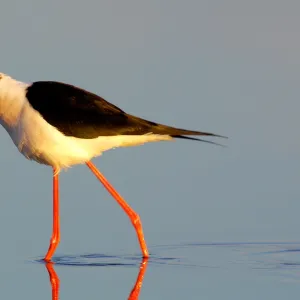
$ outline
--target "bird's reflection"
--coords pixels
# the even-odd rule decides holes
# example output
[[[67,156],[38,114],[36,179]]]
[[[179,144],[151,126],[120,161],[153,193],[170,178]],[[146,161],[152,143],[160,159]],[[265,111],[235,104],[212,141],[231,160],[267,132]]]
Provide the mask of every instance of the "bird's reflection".
[[[139,298],[139,294],[141,289],[144,277],[144,276],[146,272],[148,262],[148,258],[144,258],[141,263],[140,266],[140,270],[137,277],[136,282],[128,298],[128,300],[136,300]]]
[[[60,280],[56,272],[55,271],[54,267],[52,262],[48,262],[47,264],[46,262],[46,267],[49,274],[50,283],[52,288],[52,300],[58,300],[59,298]]]
[[[143,258],[143,259],[140,265],[140,269],[134,286],[131,291],[130,296],[129,294],[128,300],[138,300],[144,277],[144,276],[146,272],[148,262],[148,258]],[[49,274],[49,277],[52,290],[52,300],[59,300],[60,280],[54,268],[54,263],[50,262],[48,262],[47,264],[46,262],[46,267]]]

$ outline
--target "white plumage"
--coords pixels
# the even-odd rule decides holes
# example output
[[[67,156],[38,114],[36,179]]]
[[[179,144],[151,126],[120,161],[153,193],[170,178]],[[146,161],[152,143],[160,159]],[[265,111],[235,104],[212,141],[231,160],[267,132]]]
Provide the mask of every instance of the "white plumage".
[[[6,130],[21,153],[27,158],[43,164],[49,165],[59,170],[77,164],[84,163],[99,155],[103,152],[113,148],[140,145],[149,142],[168,140],[173,138],[168,135],[151,134],[139,135],[102,136],[91,139],[83,139],[65,135],[51,125],[35,110],[31,106],[26,97],[26,88],[31,85],[17,81],[7,75],[0,73],[0,122]]]

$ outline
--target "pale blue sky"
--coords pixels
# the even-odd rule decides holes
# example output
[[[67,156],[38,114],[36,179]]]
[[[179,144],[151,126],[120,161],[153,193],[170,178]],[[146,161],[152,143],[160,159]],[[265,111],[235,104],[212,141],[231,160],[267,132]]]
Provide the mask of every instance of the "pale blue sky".
[[[1,4],[0,17],[1,71],[21,81],[54,80],[75,84],[96,93],[130,113],[152,120],[184,128],[209,131],[228,136],[225,148],[185,141],[153,144],[140,147],[112,151],[95,160],[97,165],[142,217],[147,241],[151,245],[184,242],[299,240],[300,176],[299,141],[300,79],[299,1],[277,1],[265,0],[243,1],[191,1],[163,0],[141,1],[135,0],[119,1],[15,1],[11,0]],[[10,254],[21,260],[43,254],[47,249],[51,226],[51,169],[27,161],[17,152],[5,131],[1,129],[0,173],[2,177],[1,189],[0,234],[3,243],[0,264]],[[85,167],[76,167],[61,175],[62,211],[62,240],[59,253],[110,252],[139,253],[134,233],[123,213]]]

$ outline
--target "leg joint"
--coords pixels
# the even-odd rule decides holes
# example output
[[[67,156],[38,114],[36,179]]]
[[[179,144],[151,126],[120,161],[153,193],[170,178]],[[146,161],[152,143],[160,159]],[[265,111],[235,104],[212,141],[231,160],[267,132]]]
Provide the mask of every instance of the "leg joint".
[[[54,236],[56,237],[51,237],[50,242],[52,244],[59,244],[60,240],[60,237],[58,236]]]
[[[137,214],[135,214],[132,219],[132,222],[134,226],[140,225],[141,224],[141,220],[139,215]]]

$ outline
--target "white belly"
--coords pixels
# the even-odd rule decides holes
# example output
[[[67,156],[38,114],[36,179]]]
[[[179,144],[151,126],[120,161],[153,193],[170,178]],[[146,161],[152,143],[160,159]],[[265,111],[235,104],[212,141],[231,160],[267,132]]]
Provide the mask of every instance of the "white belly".
[[[48,123],[29,105],[25,105],[23,109],[18,122],[16,126],[12,127],[5,127],[13,141],[23,155],[27,158],[42,164],[50,165],[58,169],[70,167],[75,164],[85,163],[94,157],[101,155],[101,153],[107,150],[118,147],[141,145],[147,142],[161,141],[173,139],[167,135],[155,135],[150,133],[145,135],[109,136],[103,136],[93,139],[82,139],[66,136]]]

